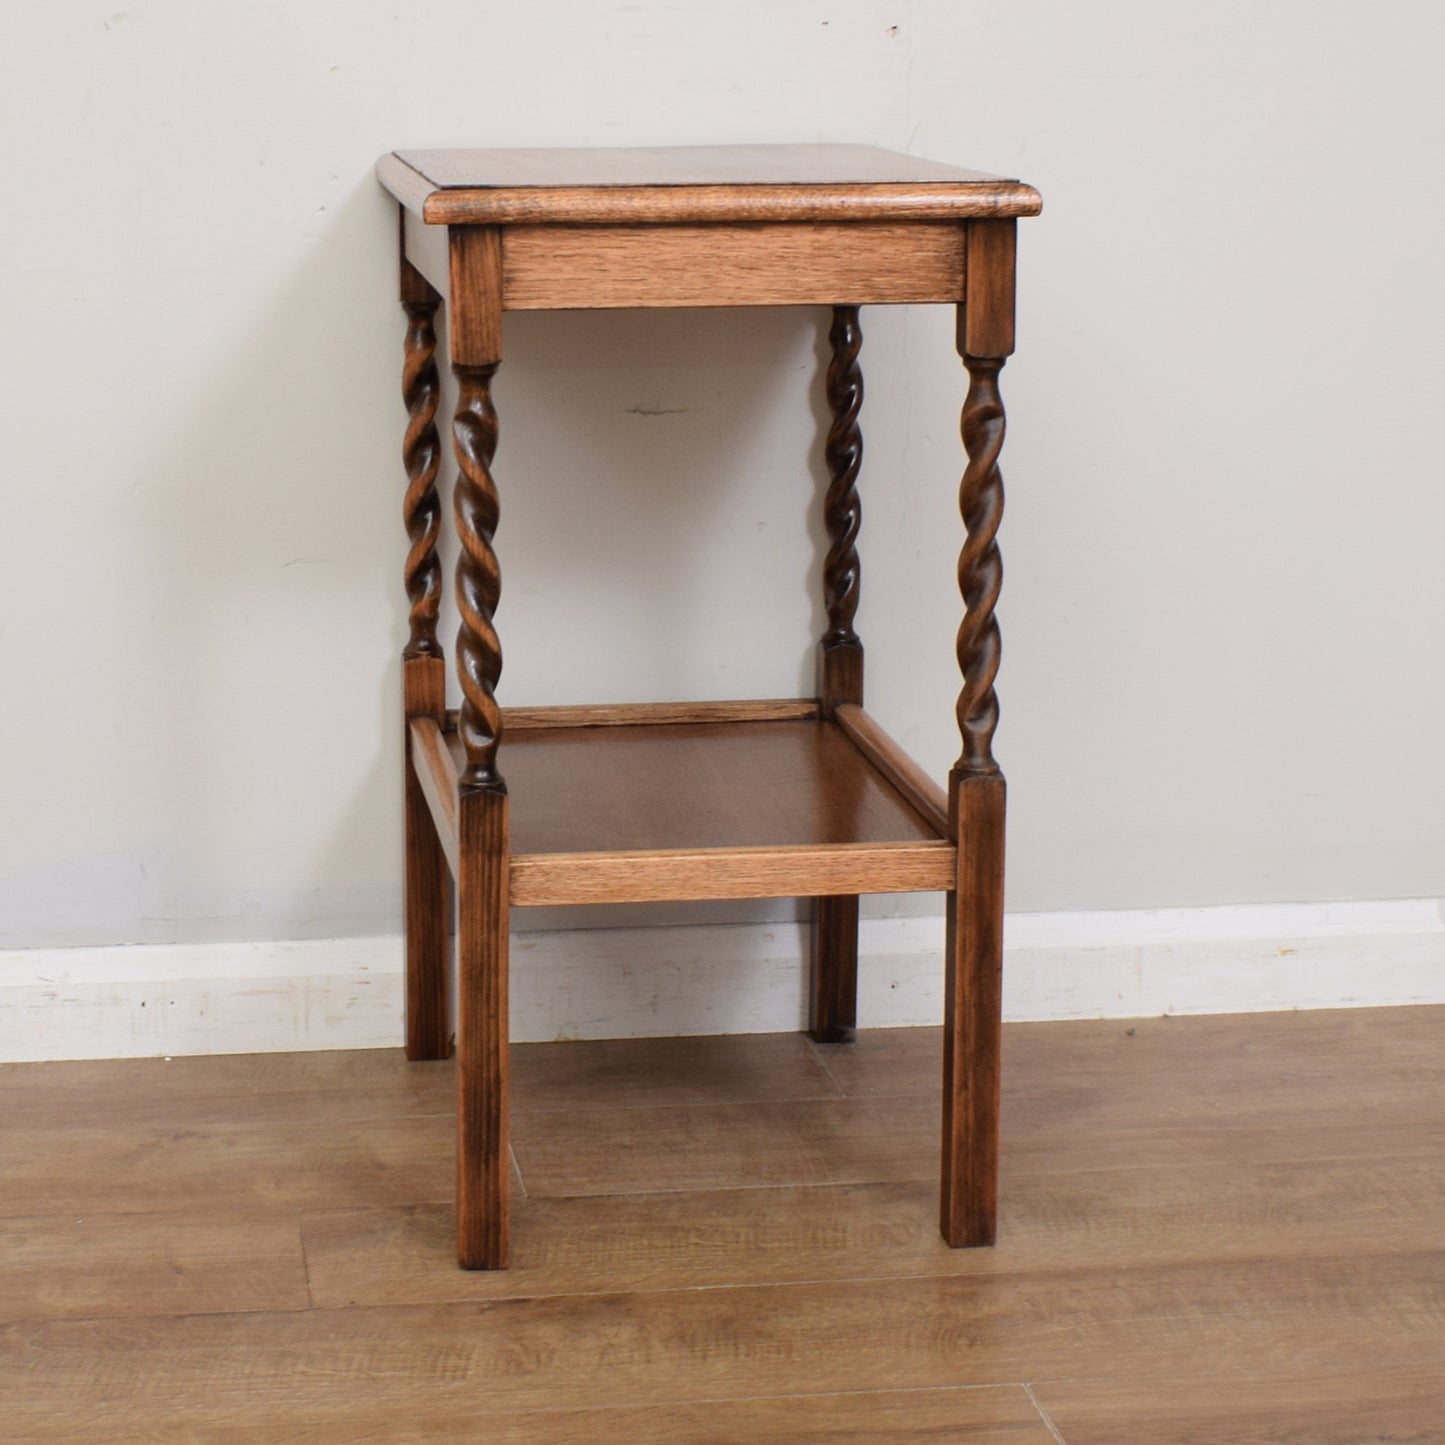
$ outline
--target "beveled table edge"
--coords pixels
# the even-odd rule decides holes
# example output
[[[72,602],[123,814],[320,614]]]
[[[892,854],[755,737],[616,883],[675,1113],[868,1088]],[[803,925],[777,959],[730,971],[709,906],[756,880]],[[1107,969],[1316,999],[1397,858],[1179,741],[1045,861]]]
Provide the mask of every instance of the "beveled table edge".
[[[625,224],[730,224],[785,221],[943,220],[1000,219],[1038,215],[1043,207],[1039,191],[1024,182],[1002,177],[925,181],[749,183],[687,183],[571,185],[441,186],[394,152],[377,161],[378,180],[396,199],[430,225]]]

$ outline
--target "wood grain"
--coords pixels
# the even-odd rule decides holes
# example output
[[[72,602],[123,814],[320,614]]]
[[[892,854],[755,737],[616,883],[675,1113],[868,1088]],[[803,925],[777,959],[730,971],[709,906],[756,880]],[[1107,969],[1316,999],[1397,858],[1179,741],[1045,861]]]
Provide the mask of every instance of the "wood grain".
[[[863,397],[863,378],[858,359],[863,341],[857,306],[839,305],[833,307],[825,388],[830,420],[823,451],[829,479],[821,507],[828,546],[823,563],[823,601],[828,624],[819,642],[817,676],[823,716],[833,721],[840,703],[862,704],[864,687],[864,649],[854,626],[861,593],[861,565],[857,545],[861,524],[861,502],[857,486],[864,446],[859,421]],[[857,895],[814,896],[811,903],[809,1010],[810,1034],[819,1043],[846,1042],[857,1023],[858,940],[859,903]]]
[[[453,877],[458,875],[458,767],[436,722],[429,716],[413,718],[409,725],[410,761],[416,782],[429,813],[430,823]],[[445,919],[444,909],[436,908],[431,916]]]
[[[86,1127],[68,1128],[45,1140],[22,1136],[5,1153],[5,1168],[0,1174],[0,1217],[51,1214],[185,1214],[204,1199],[238,1214],[272,1217],[302,1208],[335,1207],[340,1200],[360,1208],[451,1197],[454,1115],[419,1117],[281,1125],[126,1129]],[[406,1067],[398,1054],[396,1068]]]
[[[1022,1386],[979,1386],[940,1390],[862,1391],[820,1396],[811,1394],[716,1402],[701,1405],[531,1411],[490,1415],[456,1423],[484,1431],[488,1445],[571,1445],[590,1440],[628,1441],[633,1445],[732,1445],[736,1442],[807,1442],[811,1445],[893,1445],[944,1440],[965,1445],[1057,1445]]]
[[[460,1259],[468,1266],[504,1267],[508,1232],[508,943],[511,906],[798,896],[813,897],[811,1023],[817,1040],[844,1040],[856,1024],[858,894],[948,889],[943,1228],[953,1244],[991,1240],[997,1169],[999,984],[1004,789],[990,750],[996,715],[999,476],[995,462],[1004,426],[995,373],[1013,343],[1014,218],[1038,211],[1038,194],[1020,183],[858,145],[670,149],[414,151],[382,158],[377,175],[401,202],[402,292],[411,322],[407,350],[410,659],[438,654],[436,309],[444,295],[455,381],[457,671],[463,699],[447,754],[433,672],[424,708],[408,705],[407,827],[408,1055],[435,1059],[447,1049],[444,854],[458,885],[458,1218]],[[494,542],[501,504],[491,469],[498,437],[490,384],[502,357],[503,309],[815,303],[832,306],[824,588],[829,627],[821,643],[819,718],[740,722],[713,712],[705,728],[676,711],[624,729],[617,714],[529,715],[508,758],[516,763],[516,818],[497,762],[504,720],[496,695],[503,657],[495,620],[502,580]],[[968,535],[958,566],[966,613],[956,646],[964,680],[957,711],[964,744],[946,809],[900,752],[859,712],[848,733],[820,722],[863,700],[862,648],[857,635],[861,372],[858,303],[954,300],[971,384],[962,424],[969,459],[960,499]]]
[[[1270,1263],[1019,1276],[895,1279],[453,1304],[109,1321],[27,1323],[0,1328],[0,1386],[11,1431],[63,1424],[76,1433],[114,1436],[118,1410],[163,1411],[169,1426],[249,1425],[261,1439],[280,1422],[410,1421],[414,1408],[453,1413],[585,1405],[594,1409],[789,1395],[805,1382],[809,1393],[921,1388],[1084,1376],[1103,1359],[1117,1378],[1160,1376],[1187,1358],[1191,1373],[1241,1380],[1329,1376],[1348,1360],[1355,1371],[1438,1368],[1438,1323],[1445,1300],[1445,1278],[1438,1255],[1313,1260],[1308,1268]]]
[[[1003,777],[962,777],[956,769],[951,779],[949,808],[958,842],[956,884],[946,900],[945,985],[943,1069],[941,1231],[953,1247],[991,1245],[996,1234],[1000,1128],[1002,984],[1006,791]]]
[[[1013,353],[1015,342],[1016,223],[1011,219],[972,222],[967,229],[968,280],[966,297],[957,314],[957,350],[964,357],[1005,358]]]
[[[508,310],[890,303],[958,301],[964,294],[964,234],[961,226],[944,222],[858,223],[781,222],[740,225],[536,225],[507,227],[503,233],[502,306]]]
[[[1303,1118],[1349,1125],[1369,1117],[1402,1118],[1441,1088],[1434,1057],[1445,1012],[1437,1007],[1392,1008],[1379,1016],[1368,1010],[1285,1011],[1254,1014],[1039,1023],[1013,1022],[1006,1027],[1010,1101],[1084,1132],[1107,1134],[1123,1124],[1175,1129],[1185,1124],[1278,1122]],[[847,1096],[882,1098],[912,1094],[934,1097],[941,1033],[935,1028],[866,1029],[850,1049],[822,1053],[823,1063]],[[1187,1050],[1198,1069],[1180,1068],[1180,1055]],[[1358,1092],[1360,1075],[1371,1078],[1367,1098]]]
[[[605,189],[640,186],[735,185],[829,186],[838,184],[985,183],[997,179],[988,174],[877,147],[852,144],[773,144],[629,147],[411,149],[397,153],[400,160],[426,176],[435,185],[456,189],[517,187],[543,189],[590,185]]]
[[[860,707],[852,704],[840,704],[833,712],[834,720],[874,768],[884,776],[941,837],[952,836],[946,792],[886,734],[873,718]]]
[[[420,289],[428,293],[425,300],[404,302],[408,323],[404,346],[402,395],[409,414],[402,451],[408,482],[403,502],[403,517],[409,544],[403,575],[409,603],[410,634],[402,655],[408,661],[441,654],[436,631],[441,595],[441,570],[437,550],[441,524],[441,509],[436,484],[442,454],[436,420],[440,391],[439,373],[435,358],[437,339],[434,323],[439,301],[410,266],[403,260],[403,292]]]
[[[403,664],[405,735],[404,778],[404,920],[406,956],[406,1049],[409,1060],[445,1058],[450,1051],[450,943],[447,925],[451,910],[449,866],[455,874],[455,781],[446,782],[452,761],[442,742],[437,721],[445,711],[445,662],[439,654],[406,659]]]
[[[937,1100],[856,1104],[834,1099],[817,1099],[615,1110],[581,1101],[572,1110],[519,1114],[514,1119],[514,1151],[531,1197],[560,1197],[630,1193],[648,1190],[717,1190],[733,1186],[764,1187],[865,1182],[900,1178],[937,1180]]]
[[[504,751],[509,789],[513,798],[513,854],[808,847],[861,843],[932,843],[938,836],[835,726],[812,720],[773,721],[533,730],[509,736]]]
[[[509,798],[500,787],[462,787],[458,801],[457,955],[458,959],[457,1136],[457,1200],[458,1260],[465,1269],[504,1269],[507,1264],[509,1241],[509,1025],[508,1002],[510,917],[509,898]]]
[[[1145,1381],[1076,1381],[1035,1385],[1036,1394],[1069,1445],[1115,1445],[1124,1438],[1134,1445],[1208,1445],[1214,1442],[1264,1442],[1268,1445],[1388,1445],[1428,1445],[1445,1437],[1445,1386],[1438,1366],[1404,1366],[1373,1369],[1344,1366],[1340,1371],[1302,1375],[1288,1370],[1263,1378],[1233,1381],[1223,1390],[1218,1379],[1197,1375],[1170,1375]]]
[[[452,363],[458,386],[458,397],[452,432],[458,472],[453,491],[453,518],[458,550],[455,572],[455,593],[460,622],[455,648],[457,674],[462,696],[457,729],[463,756],[458,775],[465,786],[502,786],[496,759],[501,729],[501,712],[494,693],[502,668],[501,647],[495,621],[501,586],[501,573],[494,540],[500,517],[500,497],[491,469],[498,441],[498,422],[490,390],[497,364],[475,366]]]
[[[845,1043],[852,1038],[857,1022],[857,994],[859,901],[857,894],[814,896],[811,904],[809,963],[809,1034],[818,1043]]]
[[[0,1272],[0,1321],[307,1309],[311,1304],[299,1225],[294,1217],[258,1218],[210,1209],[197,1213],[124,1215],[94,1213],[7,1219],[0,1224],[5,1266]]]
[[[854,626],[861,593],[861,567],[857,544],[861,529],[862,508],[857,484],[863,457],[863,439],[859,420],[863,398],[863,376],[858,360],[863,339],[856,305],[834,306],[829,336],[830,356],[824,384],[831,422],[823,446],[829,481],[823,500],[823,522],[829,543],[823,565],[823,587],[827,626],[819,646],[820,695],[825,716],[832,717],[837,704],[863,702],[864,662],[862,644]]]
[[[932,842],[736,847],[691,850],[582,852],[515,855],[512,862],[513,902],[517,907],[633,902],[684,901],[942,890],[953,877],[955,849],[946,840]]]
[[[409,636],[403,652],[403,722],[425,717],[434,728],[445,712],[445,665],[436,630],[442,589],[438,544],[441,527],[441,506],[436,484],[442,454],[436,419],[440,393],[435,318],[440,298],[403,256],[401,267],[402,300],[408,317],[402,390],[409,417],[402,449],[408,483],[402,508],[409,544],[403,579],[409,603]],[[431,813],[410,728],[404,735],[404,923],[406,958],[406,1048],[409,1059],[437,1059],[449,1052],[449,948],[446,926],[450,900],[444,844]]]
[[[1001,634],[995,611],[1002,587],[1002,562],[997,537],[1004,509],[1003,479],[998,464],[1005,433],[1005,415],[997,383],[1002,360],[966,356],[970,380],[961,416],[961,429],[967,460],[959,490],[959,507],[966,534],[957,565],[957,578],[965,613],[955,643],[962,684],[955,710],[963,748],[953,771],[960,776],[988,776],[1000,773],[991,748],[1000,713],[995,684],[1001,657]]]
[[[375,165],[378,182],[398,200],[405,215],[420,218],[427,199],[436,187],[433,183],[395,153],[389,153],[380,157]],[[444,230],[437,233],[445,236]]]
[[[1037,214],[1041,204],[1036,190],[1018,182],[864,146],[772,145],[622,149],[406,151],[380,159],[377,177],[402,203],[434,224],[612,224],[645,223],[702,224],[760,221],[940,220]]]
[[[0,1115],[6,1123],[0,1134],[0,1152],[8,1145],[27,1152],[42,1152],[36,1137],[76,1127],[122,1135],[126,1130],[191,1132],[236,1125],[324,1126],[334,1122],[409,1118],[454,1112],[454,1077],[447,1064],[406,1068],[400,1048],[291,1054],[227,1055],[119,1060],[86,1060],[0,1065]]]
[[[420,275],[431,290],[449,303],[451,291],[451,260],[448,228],[444,226],[428,226],[418,213],[410,208],[402,206],[402,253],[407,263]]]
[[[528,729],[714,723],[816,719],[821,712],[817,699],[765,699],[671,703],[652,703],[503,708],[503,727],[509,731]]]
[[[849,1049],[813,1048],[796,1037],[530,1046],[515,1051],[518,1081],[538,1106],[516,1114],[532,1189],[637,1186],[632,1191],[518,1198],[509,1275],[463,1274],[450,1261],[451,1063],[403,1066],[400,1051],[0,1066],[0,1233],[7,1251],[0,1296],[20,1318],[0,1327],[0,1386],[7,1438],[614,1439],[892,1439],[1011,1438],[1026,1380],[1071,1445],[1429,1440],[1438,1432],[1440,1322],[1445,1312],[1445,1058],[1438,1046],[1445,1008],[1017,1025],[1006,1030],[1001,1214],[997,1249],[948,1251],[934,1230],[940,1030],[863,1032]],[[297,1222],[304,1235],[311,1308],[298,1296]],[[971,1415],[944,1399],[970,1384]]]
[[[502,359],[503,260],[501,231],[496,227],[475,226],[450,229],[449,284],[447,291],[450,356],[453,367],[495,368]]]
[[[1228,1171],[1210,1164],[1090,1168],[1085,1140],[1068,1153],[1069,1167],[1007,1181],[996,1249],[950,1250],[937,1235],[932,1130],[919,1156],[928,1175],[912,1180],[558,1196],[532,1193],[515,1208],[512,1266],[505,1277],[461,1275],[451,1265],[452,1211],[442,1204],[307,1213],[303,1219],[310,1282],[316,1303],[328,1307],[866,1278],[1015,1275],[1041,1271],[1096,1270],[1342,1256],[1367,1238],[1372,1253],[1410,1254],[1445,1223],[1440,1169],[1410,1159],[1277,1163],[1249,1160]]]
[[[573,1041],[563,1050],[551,1044],[513,1044],[512,1069],[515,1084],[514,1113],[574,1109],[580,1100],[606,1099],[610,1107],[707,1105],[841,1097],[840,1090],[805,1038],[792,1033],[748,1036],[710,1035],[688,1037]]]

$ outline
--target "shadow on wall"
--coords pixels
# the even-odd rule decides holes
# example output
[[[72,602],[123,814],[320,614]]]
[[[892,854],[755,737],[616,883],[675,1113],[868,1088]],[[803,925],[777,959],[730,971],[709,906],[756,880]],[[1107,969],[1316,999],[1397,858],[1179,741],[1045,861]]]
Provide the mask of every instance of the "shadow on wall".
[[[135,686],[115,701],[116,753],[135,812],[124,847],[44,866],[0,882],[0,946],[22,947],[359,935],[400,929],[400,741],[398,656],[405,632],[400,309],[395,297],[392,209],[367,179],[344,202],[281,289],[264,285],[265,309],[230,296],[174,296],[171,370],[222,358],[180,416],[167,416],[153,375],[120,380],[159,421],[113,486],[127,497],[106,628],[133,659]],[[824,312],[783,310],[510,315],[498,387],[504,703],[805,694],[813,690],[813,643],[820,629]],[[196,330],[211,313],[243,318],[225,344]],[[449,656],[456,615],[442,621]],[[229,281],[196,273],[195,288]]]

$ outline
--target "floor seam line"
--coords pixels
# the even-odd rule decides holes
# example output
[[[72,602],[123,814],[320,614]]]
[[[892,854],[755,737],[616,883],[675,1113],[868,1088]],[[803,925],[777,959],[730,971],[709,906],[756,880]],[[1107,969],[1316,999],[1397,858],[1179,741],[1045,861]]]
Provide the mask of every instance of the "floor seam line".
[[[1031,1382],[1024,1382],[1022,1387],[1030,1402],[1038,1413],[1042,1421],[1058,1445],[1067,1445],[1067,1442],[1048,1412],[1036,1396]]]

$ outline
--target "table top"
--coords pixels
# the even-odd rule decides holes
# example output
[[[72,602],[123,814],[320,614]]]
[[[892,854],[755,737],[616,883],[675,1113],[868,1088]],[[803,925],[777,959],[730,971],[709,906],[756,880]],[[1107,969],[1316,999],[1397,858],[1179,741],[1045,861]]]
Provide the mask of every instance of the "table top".
[[[378,178],[402,203],[430,224],[594,224],[862,220],[943,220],[1034,215],[1042,208],[1037,191],[1021,182],[868,146],[799,144],[658,148],[405,150],[380,158]]]

